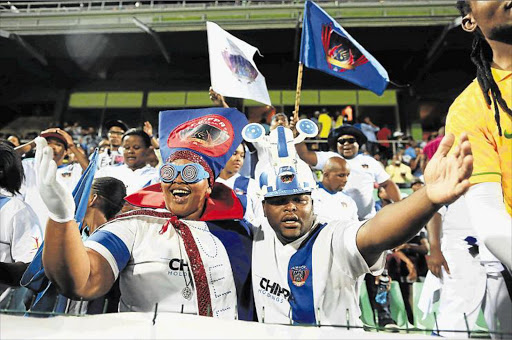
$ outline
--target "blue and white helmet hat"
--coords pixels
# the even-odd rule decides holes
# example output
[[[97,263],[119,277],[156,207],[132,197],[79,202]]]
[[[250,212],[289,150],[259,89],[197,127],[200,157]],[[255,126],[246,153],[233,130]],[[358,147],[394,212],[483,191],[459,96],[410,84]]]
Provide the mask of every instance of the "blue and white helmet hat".
[[[313,188],[308,181],[301,180],[297,170],[292,166],[284,166],[277,169],[277,174],[271,170],[262,174],[260,180],[261,194],[266,198],[280,196],[286,196],[299,194],[310,193]]]
[[[302,142],[305,137],[313,137],[317,135],[318,131],[316,124],[309,120],[300,120],[296,125],[300,135],[294,138],[291,130],[282,126],[279,126],[271,132],[269,136],[264,136],[264,128],[260,125],[255,123],[247,125],[242,132],[244,139],[250,142],[258,142],[269,148],[271,152],[272,164],[266,171],[262,173],[259,179],[260,193],[264,198],[310,193],[316,185],[316,183],[310,183],[307,177],[299,163],[295,148],[295,144]]]

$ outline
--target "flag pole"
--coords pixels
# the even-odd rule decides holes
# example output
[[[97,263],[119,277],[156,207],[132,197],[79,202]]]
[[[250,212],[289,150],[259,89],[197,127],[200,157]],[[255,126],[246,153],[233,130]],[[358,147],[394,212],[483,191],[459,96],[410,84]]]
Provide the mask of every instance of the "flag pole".
[[[302,82],[303,68],[303,63],[299,62],[298,74],[297,79],[297,85],[295,102],[294,119],[296,123],[298,120],[299,114],[299,110],[301,91]]]

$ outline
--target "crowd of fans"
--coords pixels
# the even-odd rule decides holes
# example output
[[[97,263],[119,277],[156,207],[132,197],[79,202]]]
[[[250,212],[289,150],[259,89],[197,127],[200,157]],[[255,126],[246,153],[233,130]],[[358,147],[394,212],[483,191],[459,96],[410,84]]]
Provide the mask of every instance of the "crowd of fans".
[[[362,123],[351,125],[347,115],[337,114],[345,119],[334,120],[327,111],[315,112],[312,121],[317,124],[320,132],[320,142],[308,143],[307,151],[314,154],[314,150],[329,150],[335,156],[322,161],[325,165],[314,164],[306,157],[298,161],[309,182],[318,182],[318,188],[312,195],[317,215],[339,220],[354,220],[370,218],[383,207],[408,195],[392,187],[411,188],[415,191],[423,185],[423,171],[426,165],[425,156],[421,147],[425,142],[417,142],[401,134],[395,134],[396,153],[392,152],[390,141],[377,139],[381,129],[371,122],[370,117],[363,117]],[[105,136],[100,136],[95,128],[65,123],[63,128],[51,127],[41,132],[54,151],[54,159],[58,166],[57,177],[70,191],[74,188],[94,151],[98,150],[98,155],[95,189],[98,202],[89,209],[82,232],[84,239],[102,224],[116,215],[139,209],[121,198],[160,181],[158,170],[162,163],[157,136],[149,122],[138,128],[131,128],[121,120],[113,120],[104,123]],[[257,143],[243,143],[237,149],[222,171],[217,181],[233,189],[245,207],[244,219],[257,226],[263,216],[258,189],[259,177],[272,163],[270,150]],[[413,323],[411,301],[411,283],[425,279],[427,249],[425,232],[421,232],[413,239],[389,252],[387,269],[392,279],[399,282],[410,322]],[[20,198],[27,204],[26,209],[34,211],[39,221],[38,228],[44,232],[49,213],[37,192],[36,175],[33,170],[35,145],[32,134],[22,137],[13,134],[4,136],[2,145],[15,148],[22,160],[26,180],[20,187]],[[383,308],[374,299],[379,280],[367,273],[366,279],[371,300],[378,313],[379,327],[396,327],[388,306]],[[357,170],[351,162],[355,156],[373,159],[370,167],[377,175],[371,175],[369,181],[356,174]],[[270,123],[266,128],[268,134],[280,126],[293,128],[294,120],[284,113],[278,113],[270,117]],[[358,193],[351,196],[345,188],[349,178],[356,176],[356,182],[351,184],[352,191],[366,181],[366,202],[357,199]],[[355,145],[356,149],[348,153],[332,144],[333,137],[336,141],[345,136],[345,144]],[[211,98],[218,104],[227,106],[222,96],[210,91]],[[11,284],[19,282],[21,271],[17,270],[14,274],[9,274]],[[82,304],[79,309],[68,307],[67,312],[84,312],[88,309]],[[119,293],[111,292],[107,297],[118,303]],[[89,313],[101,310],[90,303]],[[36,248],[29,246],[25,255],[32,254]],[[391,138],[390,130],[385,128],[385,138]],[[42,240],[43,236],[40,230],[37,239]],[[372,200],[374,195],[378,195],[379,201]],[[359,208],[357,203],[369,206]],[[11,259],[15,264],[20,259]],[[101,186],[108,186],[107,191]],[[98,207],[96,214],[93,207]]]
[[[301,137],[303,127],[295,116],[277,112],[266,127],[251,125],[242,144],[242,128],[248,124],[246,117],[230,107],[224,98],[210,89],[210,99],[221,108],[201,111],[162,112],[167,127],[162,145],[149,121],[133,129],[120,119],[105,122],[106,137],[100,137],[94,128],[81,128],[78,123],[50,127],[35,136],[6,136],[0,143],[0,309],[67,313],[95,313],[107,310],[150,312],[158,302],[163,310],[223,318],[282,323],[337,325],[359,324],[358,294],[365,284],[379,326],[390,329],[398,328],[390,310],[389,277],[399,284],[409,323],[415,324],[411,287],[416,282],[425,281],[419,308],[425,313],[431,313],[435,300],[439,300],[439,317],[436,323],[443,336],[474,328],[481,309],[493,337],[504,331],[511,335],[510,266],[510,191],[510,87],[510,42],[489,46],[493,53],[476,52],[473,59],[478,65],[478,81],[469,86],[449,111],[446,128],[458,134],[432,135],[429,141],[418,141],[373,123],[368,116],[355,123],[352,110],[347,107],[331,117],[325,110],[315,112],[306,130],[317,124],[321,143],[308,146]],[[499,2],[459,2],[465,31],[475,32],[479,12],[510,11],[510,6]],[[91,168],[95,174],[83,217],[77,218],[72,191]],[[479,49],[491,33],[482,28],[472,48]],[[34,288],[34,282],[45,276],[47,286]],[[482,137],[481,128],[475,122],[485,126],[489,134]],[[509,62],[498,70],[489,68],[504,62]],[[494,20],[482,21],[481,26],[493,25]]]

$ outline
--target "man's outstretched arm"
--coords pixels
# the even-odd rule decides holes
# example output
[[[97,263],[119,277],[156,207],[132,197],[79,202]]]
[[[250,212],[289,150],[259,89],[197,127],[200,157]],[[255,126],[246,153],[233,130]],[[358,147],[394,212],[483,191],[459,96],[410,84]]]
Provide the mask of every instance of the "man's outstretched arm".
[[[425,173],[426,186],[413,194],[406,199],[385,207],[373,218],[360,228],[356,240],[357,246],[366,262],[371,266],[375,263],[383,251],[396,247],[409,240],[424,226],[443,204],[449,204],[465,193],[470,188],[469,178],[472,172],[473,161],[470,144],[465,134],[461,137],[460,146],[457,146],[452,154],[448,154],[454,143],[454,136],[451,134],[444,137],[436,153],[427,167]]]

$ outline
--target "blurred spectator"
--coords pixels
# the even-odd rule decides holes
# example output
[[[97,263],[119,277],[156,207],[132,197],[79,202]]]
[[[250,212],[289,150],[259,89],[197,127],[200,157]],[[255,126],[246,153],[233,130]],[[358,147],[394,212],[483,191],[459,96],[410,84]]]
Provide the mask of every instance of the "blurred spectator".
[[[8,144],[0,141],[0,309],[25,310],[23,303],[24,294],[28,291],[24,288],[10,288],[18,287],[22,275],[34,256],[43,239],[43,233],[38,218],[30,206],[13,195],[18,194],[24,177],[24,173],[21,159],[18,153]]]
[[[107,136],[110,143],[110,147],[104,152],[99,155],[97,164],[99,169],[100,168],[113,165],[122,164],[124,160],[122,153],[119,149],[121,147],[122,137],[123,135],[128,129],[127,125],[122,121],[120,120],[112,120],[105,123],[105,128],[108,132],[107,131]]]
[[[159,178],[158,170],[147,164],[148,154],[154,150],[151,147],[151,141],[148,135],[140,129],[130,129],[121,138],[124,161],[126,161],[122,164],[106,166],[100,169],[96,172],[95,178],[108,177],[113,177],[119,179],[125,184],[127,194],[129,195],[136,191],[154,183],[158,182]]]
[[[371,120],[369,116],[365,116],[361,124],[361,129],[364,134],[367,138],[366,146],[367,150],[370,154],[370,155],[374,155],[377,152],[378,146],[376,134],[380,129],[379,127],[374,124]]]
[[[389,197],[384,187],[380,186],[379,186],[377,190],[377,195],[379,199],[375,202],[375,206],[376,212],[380,211],[382,208],[389,204],[391,204],[393,203],[391,199]]]
[[[388,142],[379,142],[379,146],[378,148],[380,153],[384,156],[386,160],[391,158],[393,154],[393,149],[391,148],[391,144]],[[378,141],[390,140],[392,136],[392,132],[391,131],[385,123],[384,126],[377,132],[376,137]]]
[[[320,152],[314,152],[307,149],[305,143],[296,144],[295,146],[299,156],[315,169],[322,170],[329,158],[334,157],[340,157],[345,159],[350,166],[351,175],[344,191],[356,202],[358,209],[358,215],[360,220],[370,218],[375,215],[374,186],[376,182],[385,187],[386,190],[393,201],[400,201],[400,196],[399,189],[382,167],[374,158],[359,153],[359,146],[366,142],[366,136],[358,129],[353,126],[346,124],[339,128],[333,130],[329,137],[328,142],[330,149],[338,151]]]
[[[347,162],[343,158],[335,157],[331,157],[326,163],[323,169],[323,178],[317,189],[313,190],[311,195],[313,202],[313,206],[315,214],[328,220],[353,220],[358,221],[357,206],[354,200],[346,194],[342,192],[348,180],[350,173],[350,168]]]
[[[238,197],[244,208],[244,219],[253,225],[260,225],[259,220],[263,215],[261,200],[257,195],[259,188],[257,183],[254,179],[246,177],[240,175],[239,172],[243,165],[245,156],[244,142],[237,147],[237,148],[220,173],[219,177],[216,179],[216,183],[221,183],[232,189]]]
[[[320,115],[320,111],[316,110],[315,112],[314,110],[313,116],[309,119],[312,120],[318,127],[319,132],[321,130],[321,126],[318,119]]]
[[[41,136],[47,140],[48,145],[53,151],[53,159],[57,166],[57,181],[72,192],[79,180],[83,171],[87,168],[89,162],[85,156],[79,150],[68,133],[60,128],[51,128],[41,132]],[[44,231],[48,217],[48,211],[39,193],[39,175],[36,170],[36,163],[34,158],[27,158],[22,161],[25,175],[25,179],[20,190],[21,196],[26,203],[30,205],[37,215]],[[26,144],[20,146],[15,150],[20,154],[25,153],[36,147],[36,140],[33,140]],[[76,157],[77,163],[64,164],[64,159],[68,153],[72,153]]]
[[[398,184],[402,184],[413,181],[413,177],[411,172],[411,168],[403,163],[402,162],[402,158],[401,154],[395,154],[392,159],[391,163],[387,166],[385,170],[389,175],[394,183]]]
[[[340,111],[335,111],[335,119],[334,128],[337,128],[343,125],[344,121],[344,117]]]
[[[332,129],[333,123],[332,118],[329,114],[327,110],[324,107],[318,117],[319,131],[318,137],[322,139],[327,139]],[[328,145],[324,143],[323,143],[318,147],[323,151],[327,151],[328,149]]]

